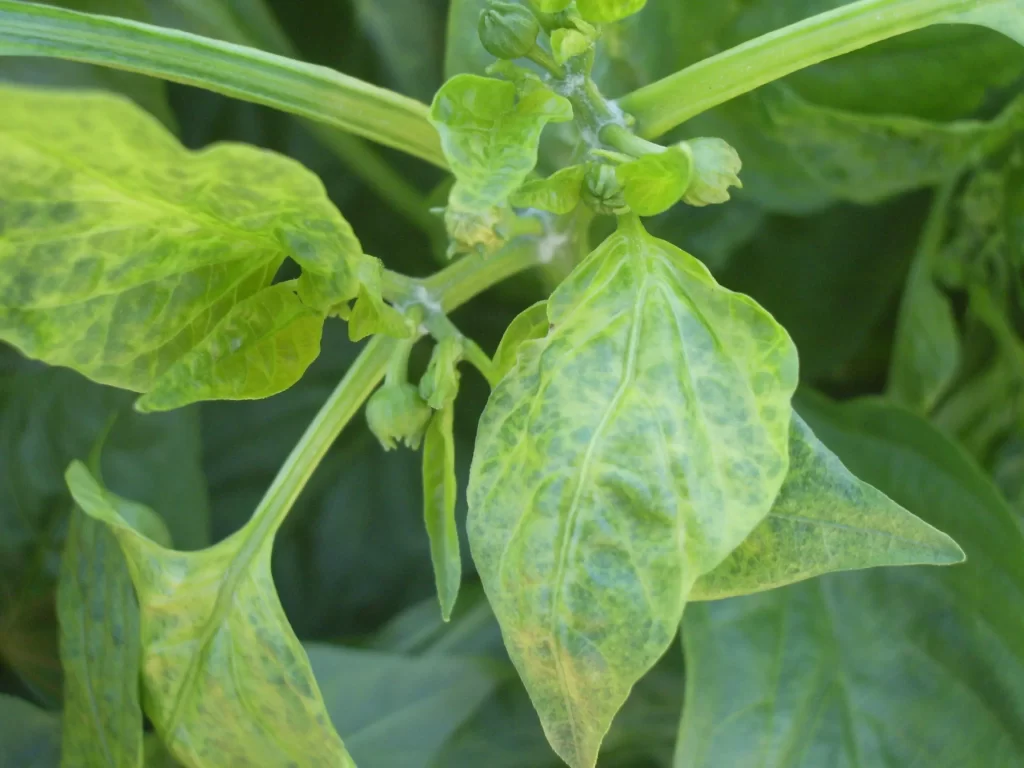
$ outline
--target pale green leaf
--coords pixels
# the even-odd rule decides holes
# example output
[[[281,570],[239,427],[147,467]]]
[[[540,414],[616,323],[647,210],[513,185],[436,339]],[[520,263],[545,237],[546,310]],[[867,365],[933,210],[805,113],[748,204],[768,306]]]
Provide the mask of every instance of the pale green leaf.
[[[562,215],[567,214],[574,210],[580,201],[581,190],[586,170],[585,165],[575,165],[561,169],[548,177],[528,181],[510,196],[511,205],[521,208],[535,208]]]
[[[76,509],[71,515],[58,588],[57,607],[60,624],[60,654],[65,677],[61,768],[90,768],[94,766],[143,767],[143,715],[139,695],[139,679],[141,671],[141,645],[138,608],[130,573],[116,538],[106,526]],[[126,520],[155,540],[168,543],[170,537],[162,520],[150,509],[108,494],[108,498]]]
[[[577,8],[584,19],[596,23],[605,23],[618,21],[638,12],[643,9],[646,4],[647,0],[577,0]]]
[[[508,326],[494,355],[493,360],[497,375],[502,378],[512,370],[516,363],[521,346],[524,342],[541,338],[547,334],[549,327],[546,301],[540,301],[528,308],[518,315]]]
[[[24,700],[0,693],[0,768],[53,768],[60,762],[60,722],[57,717]]]
[[[568,100],[544,88],[534,88],[518,93],[514,83],[481,76],[465,74],[453,77],[438,91],[431,106],[430,119],[441,136],[442,147],[456,180],[449,196],[448,218],[462,217],[471,221],[479,220],[481,229],[494,230],[498,217],[495,211],[507,205],[510,195],[521,186],[537,162],[540,134],[548,122],[564,122],[572,119],[572,108]],[[469,223],[462,223],[462,229],[471,229]]]
[[[696,582],[691,600],[712,600],[767,590],[834,571],[916,564],[946,565],[963,561],[963,553],[953,540],[898,505],[881,492],[849,473],[840,460],[819,441],[804,421],[795,413],[790,428],[790,464],[788,473],[769,515],[719,566]]]
[[[433,409],[438,410],[448,407],[454,402],[459,390],[461,376],[458,370],[458,364],[462,361],[465,350],[465,340],[455,334],[444,338],[435,345],[427,370],[419,384],[420,395]]]
[[[379,259],[368,257],[359,262],[359,279],[361,283],[355,303],[348,317],[350,341],[358,341],[375,334],[381,334],[397,338],[408,338],[414,333],[402,313],[385,301],[382,296],[383,264]]]
[[[437,592],[444,621],[449,620],[458,595],[461,579],[461,559],[456,518],[457,483],[455,471],[455,443],[453,431],[454,408],[450,403],[435,413],[427,427],[423,449],[423,472],[424,518],[429,539]]]
[[[319,180],[292,160],[246,146],[225,144],[200,152],[187,151],[151,117],[126,100],[111,95],[2,88],[0,118],[0,312],[0,336],[30,356],[78,370],[94,380],[145,393],[174,364],[204,341],[233,306],[267,286],[286,257],[291,256],[306,269],[299,288],[331,304],[353,297],[357,286],[351,262],[361,256],[358,240],[326,196]],[[218,395],[212,381],[207,396]]]
[[[929,523],[950,532],[967,552],[967,563],[953,568],[897,568],[838,574],[758,595],[690,606],[682,624],[687,666],[686,701],[675,765],[680,768],[758,765],[767,768],[818,768],[822,766],[1014,768],[1024,763],[1024,593],[1024,538],[1019,519],[964,451],[914,413],[881,401],[861,401],[839,407],[814,397],[798,404],[815,431],[851,470]]]
[[[333,722],[359,764],[376,768],[436,768],[435,759],[449,738],[508,677],[508,665],[487,659],[433,654],[415,657],[372,650],[335,647],[319,644],[309,644],[307,651]]]
[[[577,29],[570,29],[558,28],[551,33],[551,42],[552,52],[556,62],[563,65],[571,59],[584,54],[591,50],[594,44],[594,36],[583,32]]]
[[[292,631],[283,612],[271,577],[270,558],[276,526],[258,515],[235,534],[208,549],[187,553],[167,549],[134,528],[118,511],[116,503],[79,462],[68,469],[68,484],[76,501],[88,515],[110,527],[125,554],[140,604],[144,708],[164,743],[177,759],[193,768],[218,768],[230,764],[354,766],[351,759],[331,726],[304,650]]]
[[[645,155],[615,168],[617,179],[622,186],[624,198],[634,212],[642,216],[654,216],[667,210],[680,201],[688,189],[694,169],[694,158],[686,148],[676,145],[668,148],[663,152]]]
[[[522,345],[516,365],[494,390],[481,420],[469,485],[469,532],[473,556],[510,653],[538,711],[551,745],[574,768],[593,766],[604,735],[633,685],[669,647],[693,583],[723,560],[768,513],[788,468],[789,402],[797,380],[797,354],[786,332],[752,300],[719,287],[700,263],[672,245],[646,235],[637,218],[628,218],[548,299],[548,336]]]
[[[283,283],[264,289],[235,305],[209,334],[158,378],[150,391],[138,401],[136,407],[143,412],[171,410],[197,401],[217,399],[236,400],[264,398],[276,394],[293,385],[318,355],[324,319],[323,314],[307,307],[296,295],[291,285]]]
[[[529,4],[542,13],[556,13],[564,10],[571,5],[572,0],[529,0]]]

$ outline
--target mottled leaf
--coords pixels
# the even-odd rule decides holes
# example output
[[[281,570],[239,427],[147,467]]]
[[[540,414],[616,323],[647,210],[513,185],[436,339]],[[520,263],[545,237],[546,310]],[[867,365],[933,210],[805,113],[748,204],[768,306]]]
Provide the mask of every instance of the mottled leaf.
[[[455,470],[455,448],[453,430],[453,404],[447,404],[432,417],[424,439],[423,458],[424,519],[430,542],[435,581],[443,618],[448,621],[458,595],[462,574],[456,514],[457,484]]]
[[[106,526],[76,509],[72,514],[62,562],[58,594],[61,661],[65,677],[61,768],[92,768],[96,766],[143,767],[143,716],[139,693],[141,666],[141,644],[138,606],[129,570],[116,538]],[[108,499],[118,507],[119,514],[154,540],[168,545],[170,537],[162,520],[146,507],[109,495]]]
[[[173,364],[154,383],[151,390],[138,401],[136,407],[143,412],[171,410],[198,401],[216,399],[238,400],[264,398],[278,393],[294,384],[319,354],[324,315],[306,306],[294,292],[294,286],[284,283],[266,288],[236,304],[204,339]]]
[[[946,565],[963,561],[963,553],[951,538],[919,519],[876,489],[852,475],[839,459],[820,442],[802,419],[795,413],[790,428],[790,463],[788,473],[769,515],[717,568],[701,577],[693,589],[690,600],[713,600],[772,589],[833,571],[916,564]]]
[[[415,657],[377,651],[313,644],[306,647],[334,724],[360,765],[389,768],[433,768],[435,758],[452,733],[458,729],[509,674],[508,666],[491,660],[459,656],[434,655]]]
[[[356,284],[351,262],[362,254],[352,231],[326,197],[319,180],[292,160],[246,146],[225,144],[197,153],[186,150],[153,119],[125,99],[109,95],[4,88],[0,129],[0,336],[32,357],[74,368],[97,381],[145,393],[169,368],[208,337],[234,305],[267,286],[286,257],[291,256],[306,270],[299,282],[299,293],[322,309],[355,296]],[[215,382],[207,382],[208,395],[217,395]]]
[[[235,534],[209,549],[188,553],[168,550],[138,530],[119,513],[117,501],[92,478],[85,466],[75,462],[67,473],[68,484],[76,501],[89,516],[107,525],[117,538],[127,560],[140,605],[144,708],[165,744],[177,759],[194,768],[213,768],[229,764],[354,766],[331,725],[307,658],[284,616],[272,581],[270,559],[276,523],[258,515]]]
[[[581,189],[586,171],[585,165],[574,165],[560,170],[548,177],[529,181],[511,195],[510,202],[513,206],[523,208],[535,208],[562,215],[569,213],[578,205],[581,195]]]
[[[646,0],[577,0],[577,8],[584,19],[596,23],[606,23],[618,21],[640,11],[646,4]]]
[[[958,567],[878,569],[830,576],[755,596],[691,606],[683,622],[687,667],[686,702],[675,766],[697,768],[755,764],[771,768],[817,768],[821,766],[876,766],[884,768],[977,766],[1011,768],[1024,762],[1024,563],[1021,524],[977,466],[955,445],[913,413],[877,400],[836,406],[815,398],[799,404],[816,432],[850,469],[929,523],[950,532],[967,552],[968,562]]]
[[[58,718],[28,702],[8,695],[0,694],[0,768],[53,768],[60,763],[60,722]]]
[[[521,346],[517,364],[494,390],[480,423],[469,488],[469,534],[474,558],[512,658],[529,691],[553,747],[570,765],[593,767],[602,738],[633,684],[653,665],[670,643],[696,578],[717,566],[768,513],[788,466],[789,400],[798,378],[796,354],[788,335],[754,301],[721,288],[692,256],[646,234],[637,219],[630,217],[559,286],[548,302],[549,334]]]
[[[616,176],[623,189],[624,197],[632,210],[642,216],[654,216],[667,210],[680,201],[688,189],[694,168],[693,156],[681,146],[670,146],[663,152],[646,155],[616,167]]]
[[[436,93],[430,112],[430,120],[440,134],[443,149],[457,182],[450,192],[448,210],[449,230],[454,235],[452,219],[468,219],[460,226],[468,230],[476,226],[483,230],[494,230],[498,217],[496,211],[506,205],[511,194],[520,187],[536,164],[541,131],[548,122],[563,122],[572,119],[572,108],[568,100],[544,88],[533,88],[518,94],[514,83],[486,77],[466,74],[453,77]],[[468,233],[460,239],[470,240]]]
[[[549,324],[546,300],[535,304],[523,311],[509,324],[493,357],[496,373],[502,378],[512,370],[516,363],[521,346],[524,342],[541,338],[546,335],[549,329]]]

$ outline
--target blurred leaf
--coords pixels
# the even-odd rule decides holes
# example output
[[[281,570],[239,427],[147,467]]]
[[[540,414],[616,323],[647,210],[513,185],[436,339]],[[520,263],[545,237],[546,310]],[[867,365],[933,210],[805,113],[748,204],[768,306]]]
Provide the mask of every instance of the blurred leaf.
[[[507,665],[484,659],[442,656],[416,657],[314,644],[306,648],[333,722],[357,762],[362,765],[384,768],[427,768],[452,733],[474,713],[480,705],[511,672]]]
[[[28,354],[52,364],[70,366],[100,382],[147,392],[167,369],[202,342],[234,305],[267,285],[288,255],[307,268],[298,286],[337,303],[353,297],[356,288],[352,261],[362,253],[352,230],[324,195],[319,181],[295,162],[242,146],[221,145],[203,153],[189,153],[148,116],[123,99],[101,94],[49,93],[10,88],[3,91],[6,109],[0,119],[0,132],[8,138],[0,153],[12,170],[2,190],[0,261],[5,267],[0,285],[0,335]],[[226,396],[210,383],[206,395]]]
[[[0,694],[0,768],[55,768],[60,762],[60,722],[58,718],[23,700]]]
[[[206,485],[200,466],[198,411],[190,409],[166,415],[144,417],[133,412],[131,394],[96,385],[67,370],[45,369],[22,360],[11,376],[0,379],[0,494],[0,650],[0,657],[48,702],[58,698],[61,688],[54,595],[67,521],[74,505],[62,477],[70,461],[89,456],[98,438],[110,427],[102,458],[104,476],[120,490],[142,500],[160,512],[180,547],[195,548],[208,544],[210,533]]]
[[[218,766],[226,762],[285,764],[289,762],[354,766],[342,742],[326,721],[323,702],[305,653],[284,617],[270,574],[270,554],[276,527],[271,520],[257,515],[235,535],[210,548],[192,553],[175,552],[152,540],[119,512],[124,502],[100,486],[81,463],[73,463],[66,476],[73,495],[86,514],[110,527],[125,554],[141,607],[144,708],[167,747],[179,759],[199,768]]]
[[[742,764],[755,760],[766,766],[868,765],[873,766],[1016,766],[1024,759],[1024,618],[1024,537],[1020,524],[978,468],[953,443],[908,411],[874,400],[840,407],[816,398],[802,400],[801,409],[819,435],[853,471],[932,524],[947,531],[961,543],[968,556],[968,564],[946,569],[883,569],[831,576],[759,595],[690,607],[683,625],[688,664],[687,702],[675,764],[688,768]]]
[[[441,54],[439,41],[441,37],[442,25],[435,10],[439,5],[421,0],[353,0],[357,18],[365,34],[373,40],[390,76],[388,84],[403,93],[428,103],[441,83]]]
[[[770,217],[746,246],[735,251],[719,277],[725,286],[749,294],[760,303],[790,332],[800,353],[802,381],[811,382],[840,371],[865,341],[900,288],[917,236],[920,217],[920,202],[910,199],[881,208],[836,207],[812,217]]]
[[[116,539],[105,526],[76,509],[72,512],[62,563],[58,592],[61,661],[65,677],[61,768],[89,768],[100,765],[143,766],[143,715],[140,700],[141,646],[138,605],[127,564]],[[162,520],[145,506],[116,499],[120,513],[156,540],[169,544],[169,534]]]
[[[478,34],[478,22],[480,14],[487,4],[487,0],[451,0],[449,7],[446,39],[444,75],[446,80],[459,74],[483,74],[485,70],[495,59],[483,47]]]

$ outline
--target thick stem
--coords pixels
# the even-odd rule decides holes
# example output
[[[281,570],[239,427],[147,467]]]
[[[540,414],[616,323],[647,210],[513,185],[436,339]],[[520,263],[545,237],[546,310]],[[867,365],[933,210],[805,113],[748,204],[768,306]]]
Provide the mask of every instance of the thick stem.
[[[447,165],[436,132],[427,119],[427,105],[332,70],[250,48],[142,23],[9,0],[0,0],[0,56],[45,56],[73,60],[143,74],[206,89],[232,97],[276,108],[357,134],[421,158],[446,169]]]
[[[700,62],[627,95],[618,102],[621,107],[637,119],[639,135],[648,138],[655,138],[708,109],[801,69],[885,39],[938,23],[953,21],[959,15],[999,0],[862,0],[775,31]]]
[[[316,468],[338,436],[383,378],[398,346],[402,341],[378,335],[367,344],[305,432],[283,465],[254,513],[252,527],[264,532],[277,529],[284,520]],[[466,257],[446,268],[422,283],[416,283],[417,289],[426,289],[446,311],[453,310],[484,290],[537,263],[536,248],[519,247],[488,257]]]
[[[602,141],[623,153],[632,157],[641,157],[645,155],[656,154],[664,152],[666,148],[637,136],[623,126],[613,124],[605,126],[599,134]]]

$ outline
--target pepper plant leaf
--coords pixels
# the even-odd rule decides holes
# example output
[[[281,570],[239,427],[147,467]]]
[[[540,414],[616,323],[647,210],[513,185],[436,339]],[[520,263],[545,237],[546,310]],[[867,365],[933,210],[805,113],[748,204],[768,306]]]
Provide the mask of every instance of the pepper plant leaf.
[[[1024,2],[1020,0],[1000,0],[995,2],[984,3],[975,8],[965,11],[954,17],[954,21],[985,26],[1003,34],[1024,46]]]
[[[541,338],[546,335],[549,329],[549,324],[546,301],[541,301],[531,306],[518,315],[508,326],[493,357],[496,372],[502,377],[512,370],[515,365],[520,349],[524,342]]]
[[[0,120],[0,337],[32,357],[74,369],[99,382],[141,392],[150,391],[165,372],[205,341],[236,304],[266,288],[287,256],[296,259],[305,270],[297,285],[300,295],[320,311],[354,296],[358,287],[353,268],[362,251],[349,226],[327,198],[319,179],[290,159],[242,145],[223,144],[197,153],[186,150],[154,119],[123,98],[104,94],[30,90],[3,86]],[[202,383],[205,396],[220,397],[219,377]],[[225,394],[231,394],[239,382],[228,379]]]
[[[583,18],[594,23],[606,23],[618,21],[642,10],[646,4],[646,0],[577,0],[577,8]]]
[[[548,122],[564,122],[572,119],[572,108],[568,100],[543,87],[524,88],[520,93],[512,82],[463,73],[448,80],[436,94],[430,110],[430,120],[440,134],[442,147],[457,182],[450,192],[448,210],[449,230],[470,245],[490,237],[498,218],[497,211],[508,204],[509,197],[521,186],[537,163],[539,141],[542,130]],[[462,220],[460,228],[452,232],[454,219]]]
[[[143,716],[139,693],[141,650],[139,610],[128,566],[116,538],[107,527],[77,509],[71,515],[58,588],[58,614],[60,622],[60,654],[65,676],[61,768],[89,768],[100,765],[143,766]],[[170,537],[162,520],[150,508],[108,495],[123,517],[154,540],[169,545]]]
[[[633,685],[665,651],[674,636],[691,588],[700,576],[716,567],[766,517],[787,472],[790,400],[797,378],[797,354],[786,332],[752,300],[721,288],[692,256],[647,234],[635,217],[625,217],[615,232],[574,271],[548,300],[549,334],[521,346],[517,363],[492,393],[480,424],[469,484],[469,534],[473,556],[511,657],[530,694],[552,746],[573,768],[593,768],[602,739]]]
[[[449,620],[457,598],[461,582],[462,567],[456,518],[457,484],[455,462],[455,441],[453,431],[454,407],[450,403],[435,412],[426,430],[423,449],[424,520],[429,539],[437,592],[444,621]]]
[[[3,748],[0,752],[0,768],[51,768],[59,764],[61,754],[60,721],[56,716],[24,700],[0,693],[0,744]]]
[[[562,215],[570,213],[580,203],[581,191],[586,171],[585,165],[574,165],[560,170],[548,177],[529,181],[511,195],[510,202],[513,206],[523,208],[535,208]]]
[[[694,168],[693,156],[681,146],[673,145],[662,152],[645,155],[616,167],[616,177],[622,186],[625,199],[633,211],[642,216],[654,216],[667,210],[680,201],[689,187]]]
[[[73,496],[86,514],[110,527],[126,557],[140,605],[144,707],[165,745],[182,763],[199,768],[233,764],[355,766],[331,725],[305,653],[286,620],[270,575],[270,557],[275,531],[273,522],[257,515],[238,532],[210,548],[189,554],[167,549],[138,530],[119,512],[120,500],[100,486],[82,463],[73,463],[66,476]]]
[[[1019,518],[963,450],[917,415],[886,402],[867,400],[838,406],[816,396],[797,403],[819,436],[854,472],[933,525],[948,531],[962,544],[969,560],[957,568],[898,568],[838,574],[758,595],[691,606],[682,624],[687,663],[686,700],[675,764],[679,768],[701,768],[754,763],[771,768],[809,768],[820,765],[867,765],[888,768],[922,765],[950,768],[957,765],[1014,766],[1024,761],[1024,738],[1019,725],[1024,706],[1024,539]]]
[[[838,458],[821,443],[800,416],[794,413],[790,429],[790,469],[768,517],[714,570],[700,578],[693,590],[690,600],[713,600],[767,590],[834,571],[914,564],[947,565],[962,562],[964,555],[954,541],[849,472]]]
[[[232,307],[210,334],[178,360],[156,380],[151,390],[138,401],[136,407],[144,412],[169,410],[202,400],[223,399],[234,400],[267,398],[293,385],[319,354],[324,315],[304,304],[295,293],[292,285],[281,283],[261,290]]]

